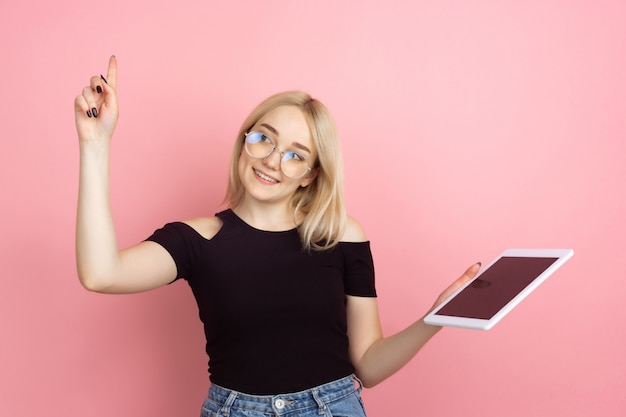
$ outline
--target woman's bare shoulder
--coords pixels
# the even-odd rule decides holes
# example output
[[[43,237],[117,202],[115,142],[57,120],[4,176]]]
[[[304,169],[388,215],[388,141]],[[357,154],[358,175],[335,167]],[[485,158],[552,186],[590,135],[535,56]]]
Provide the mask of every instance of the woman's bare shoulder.
[[[345,231],[341,241],[346,242],[363,242],[368,241],[364,230],[360,223],[354,218],[348,215]]]
[[[198,217],[184,221],[184,223],[188,225],[198,232],[203,238],[210,240],[218,233],[222,226],[222,221],[217,217]]]

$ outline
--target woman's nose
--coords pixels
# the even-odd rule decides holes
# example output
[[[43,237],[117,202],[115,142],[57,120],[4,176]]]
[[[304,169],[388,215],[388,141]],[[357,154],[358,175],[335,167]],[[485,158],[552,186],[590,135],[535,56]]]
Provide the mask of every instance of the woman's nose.
[[[281,155],[281,153],[279,149],[275,148],[274,149],[268,156],[263,159],[263,163],[267,166],[277,171],[278,170],[280,169]]]

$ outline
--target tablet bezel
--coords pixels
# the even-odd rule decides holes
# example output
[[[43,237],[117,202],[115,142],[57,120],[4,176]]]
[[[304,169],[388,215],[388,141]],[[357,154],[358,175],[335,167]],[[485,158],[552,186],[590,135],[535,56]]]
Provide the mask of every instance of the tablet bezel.
[[[572,249],[507,249],[490,262],[489,264],[482,268],[479,274],[452,294],[423,319],[426,324],[441,326],[448,326],[480,330],[489,330],[505,316],[526,297],[569,259],[573,256],[574,252]],[[480,319],[464,317],[444,315],[439,315],[438,311],[451,301],[455,296],[477,279],[489,268],[502,257],[506,257],[557,258],[555,262],[546,269],[489,319]]]

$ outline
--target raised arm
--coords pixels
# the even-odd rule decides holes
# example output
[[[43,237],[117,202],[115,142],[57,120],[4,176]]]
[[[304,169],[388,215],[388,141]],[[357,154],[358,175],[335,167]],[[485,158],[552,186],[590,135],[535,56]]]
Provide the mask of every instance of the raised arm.
[[[109,161],[111,140],[117,123],[119,113],[116,89],[117,83],[117,60],[113,55],[109,61],[107,76],[93,76],[90,80],[90,85],[84,88],[81,95],[77,96],[74,103],[76,127],[79,141],[80,155],[79,190],[76,230],[76,257],[78,274],[81,284],[90,291],[110,293],[126,293],[143,291],[160,286],[172,281],[176,275],[176,267],[174,261],[166,250],[154,242],[142,242],[128,249],[119,251],[110,204],[109,189]]]
[[[350,356],[356,371],[357,376],[361,379],[366,387],[371,387],[381,382],[399,370],[411,360],[419,351],[442,327],[424,324],[423,317],[403,330],[391,336],[383,337],[376,298],[365,297],[347,296],[347,316]],[[481,264],[473,264],[456,281],[440,294],[432,308],[443,302],[446,298],[478,273]],[[359,225],[354,223],[348,227],[351,231],[351,240],[365,240],[365,236]]]

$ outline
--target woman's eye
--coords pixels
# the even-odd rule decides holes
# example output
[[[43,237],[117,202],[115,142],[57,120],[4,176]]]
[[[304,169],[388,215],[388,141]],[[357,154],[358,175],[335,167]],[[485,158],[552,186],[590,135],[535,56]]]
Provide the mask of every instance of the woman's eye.
[[[267,137],[269,136],[263,135],[261,137],[261,141],[267,143],[272,143],[272,142],[271,138]]]
[[[297,153],[293,152],[286,152],[286,154],[285,154],[288,158],[289,159],[293,159],[297,161],[305,161],[305,158],[301,155]]]

